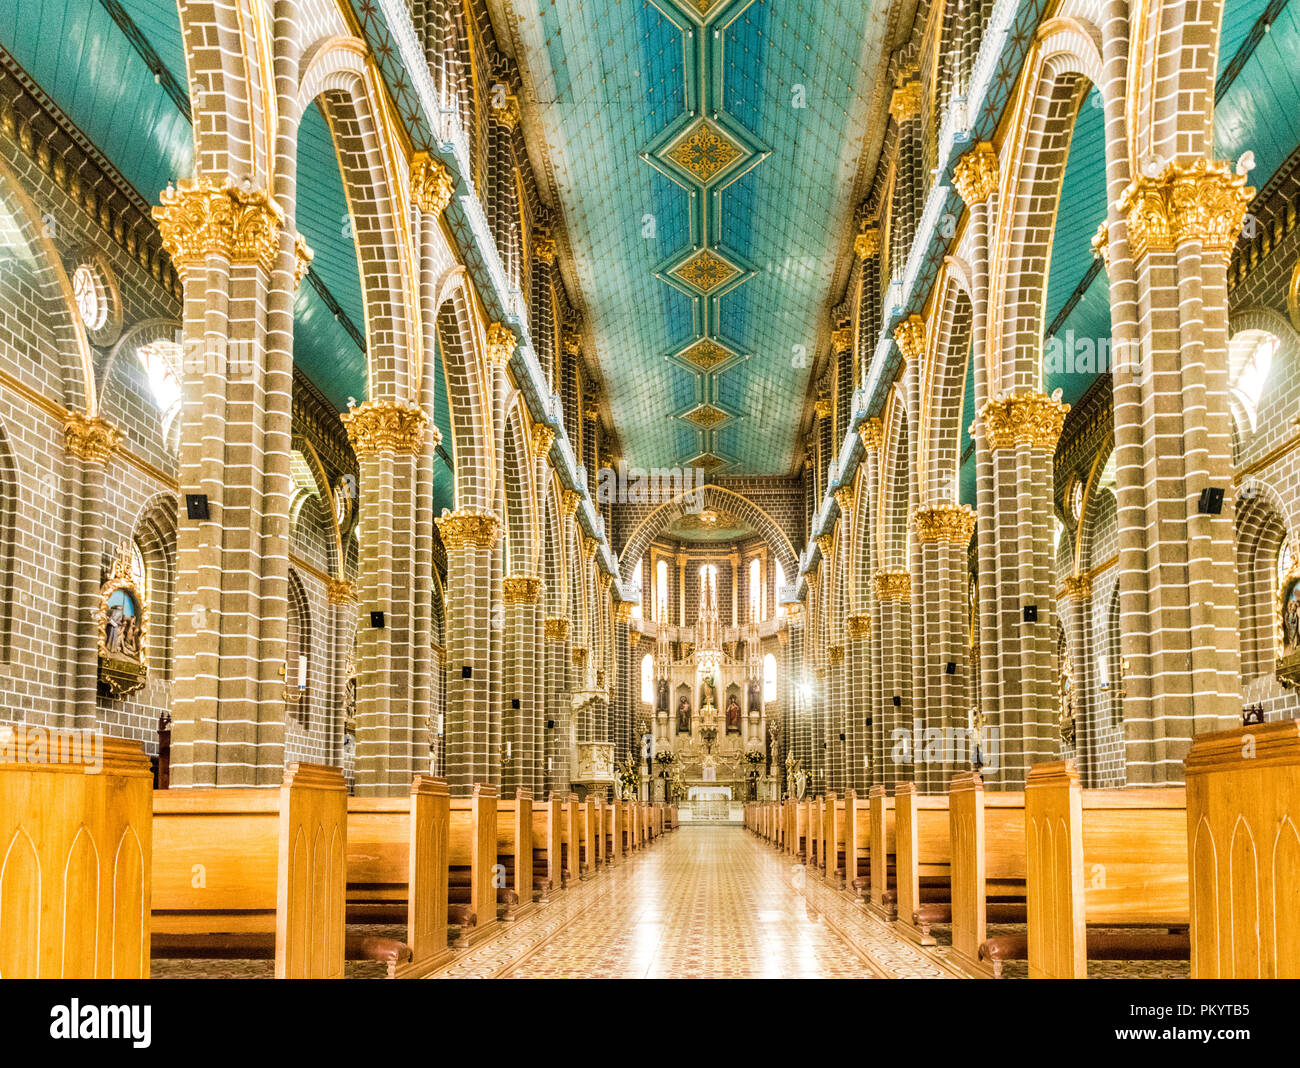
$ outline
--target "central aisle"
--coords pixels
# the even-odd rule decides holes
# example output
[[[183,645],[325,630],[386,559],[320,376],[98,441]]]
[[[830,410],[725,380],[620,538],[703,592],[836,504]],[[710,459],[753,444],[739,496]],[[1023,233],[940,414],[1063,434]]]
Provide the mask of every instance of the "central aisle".
[[[686,827],[662,838],[592,881],[562,895],[514,932],[470,955],[480,959],[447,969],[449,975],[479,974],[515,978],[760,978],[875,977],[862,957],[823,923],[810,916],[803,897],[793,885],[797,875],[786,859],[737,826]]]

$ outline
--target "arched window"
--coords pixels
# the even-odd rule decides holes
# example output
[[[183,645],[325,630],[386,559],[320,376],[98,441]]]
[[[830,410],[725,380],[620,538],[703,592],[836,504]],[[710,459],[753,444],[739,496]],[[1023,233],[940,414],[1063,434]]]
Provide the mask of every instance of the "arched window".
[[[170,425],[181,404],[181,384],[176,371],[180,354],[179,346],[171,342],[157,341],[137,348],[137,356],[145,370],[151,394],[159,411],[165,432]]]
[[[783,618],[786,613],[785,608],[781,600],[781,592],[786,583],[786,578],[783,566],[780,560],[776,560],[775,581],[776,618]]]
[[[108,303],[103,284],[95,269],[84,264],[77,267],[72,276],[72,284],[74,296],[81,317],[87,329],[93,333],[102,329],[108,318]]]
[[[632,577],[632,585],[641,591],[643,583],[643,560],[638,560],[635,566]],[[640,598],[633,606],[631,612],[632,617],[638,619],[643,619],[643,611],[644,593],[640,593]]]
[[[1279,345],[1279,340],[1275,335],[1259,330],[1248,330],[1235,335],[1230,344],[1229,366],[1236,368],[1236,375],[1232,385],[1232,392],[1245,410],[1249,420],[1251,431],[1255,429],[1258,406],[1274,355]]]
[[[777,667],[775,654],[769,653],[764,656],[763,665],[763,699],[765,703],[775,700],[777,695]]]
[[[756,556],[750,561],[749,570],[749,601],[750,621],[755,622],[766,617],[763,611],[764,598],[761,577],[761,560]]]
[[[716,565],[710,564],[700,565],[699,573],[701,595],[706,587],[710,587],[716,599],[717,591],[717,569]]]
[[[656,621],[663,623],[668,621],[669,590],[668,583],[668,564],[666,560],[660,559],[657,564],[656,571]]]
[[[655,700],[655,687],[653,658],[651,654],[646,654],[643,658],[641,664],[641,701],[646,704],[653,705]]]

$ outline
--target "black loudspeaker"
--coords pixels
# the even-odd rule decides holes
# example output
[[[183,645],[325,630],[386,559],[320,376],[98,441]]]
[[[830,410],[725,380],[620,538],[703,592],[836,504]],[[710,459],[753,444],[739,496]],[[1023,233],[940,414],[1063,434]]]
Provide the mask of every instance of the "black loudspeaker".
[[[462,679],[468,679],[472,678],[472,666],[464,665],[462,668]]]
[[[1216,515],[1221,514],[1225,491],[1221,488],[1207,487],[1202,490],[1198,499],[1198,512],[1202,514]]]
[[[208,520],[210,516],[208,497],[206,494],[185,494],[185,501],[187,518],[191,520]]]
[[[512,709],[521,709],[521,700],[518,698],[512,698]]]
[[[372,628],[381,629],[385,628],[385,615],[383,611],[370,611],[370,620]]]
[[[1038,616],[1037,607],[1034,605],[1026,605],[1023,610],[1023,618],[1025,622],[1037,622]]]
[[[956,666],[955,662],[947,662],[945,668],[945,673],[950,675],[956,673]]]
[[[901,706],[901,696],[895,694],[892,699],[893,705],[897,707]]]
[[[846,736],[844,732],[840,732],[839,735],[839,739],[840,741],[844,741],[846,740]]]
[[[546,723],[546,728],[549,730],[555,728],[555,721],[552,719],[548,719]]]

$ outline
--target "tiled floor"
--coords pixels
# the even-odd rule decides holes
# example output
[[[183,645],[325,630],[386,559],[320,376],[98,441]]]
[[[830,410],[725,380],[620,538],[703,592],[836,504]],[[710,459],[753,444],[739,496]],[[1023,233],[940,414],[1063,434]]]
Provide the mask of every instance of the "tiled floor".
[[[785,859],[739,827],[686,827],[671,834],[594,879],[560,894],[554,902],[496,939],[459,958],[440,974],[446,977],[558,978],[563,977],[640,978],[878,977],[882,972],[860,948],[855,949],[811,909],[798,872]]]

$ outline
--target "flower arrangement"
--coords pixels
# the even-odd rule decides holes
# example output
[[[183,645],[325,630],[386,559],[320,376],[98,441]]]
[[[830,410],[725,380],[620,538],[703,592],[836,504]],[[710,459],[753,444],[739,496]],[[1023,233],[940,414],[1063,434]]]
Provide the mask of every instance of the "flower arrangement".
[[[675,754],[672,750],[666,749],[661,749],[656,752],[655,761],[665,768],[671,767],[676,760]]]
[[[615,769],[616,779],[622,798],[633,798],[640,787],[640,777],[638,764],[629,752],[621,764]]]
[[[749,748],[744,755],[744,760],[753,767],[764,763],[765,759],[765,754],[760,748]]]

